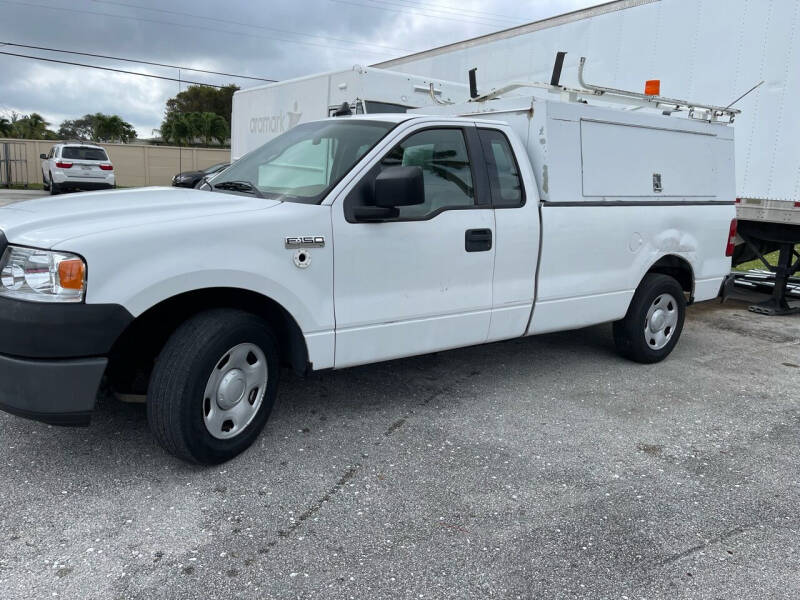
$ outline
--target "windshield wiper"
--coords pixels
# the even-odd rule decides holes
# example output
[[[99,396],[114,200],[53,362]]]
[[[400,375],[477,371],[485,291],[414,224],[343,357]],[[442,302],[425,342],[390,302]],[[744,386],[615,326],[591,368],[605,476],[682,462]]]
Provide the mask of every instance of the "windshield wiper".
[[[216,189],[237,191],[251,193],[260,198],[266,198],[257,187],[248,181],[241,181],[235,180],[233,181],[223,181],[212,185],[212,188]]]

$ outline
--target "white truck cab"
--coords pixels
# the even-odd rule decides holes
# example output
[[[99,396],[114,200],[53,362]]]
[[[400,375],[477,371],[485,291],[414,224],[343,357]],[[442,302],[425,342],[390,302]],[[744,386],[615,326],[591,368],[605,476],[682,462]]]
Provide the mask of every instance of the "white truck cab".
[[[687,303],[715,298],[730,267],[734,210],[733,138],[731,125],[569,101],[544,93],[444,108],[442,115],[400,114],[362,115],[301,123],[236,162],[203,190],[152,188],[80,196],[57,202],[40,198],[0,210],[0,409],[52,423],[87,424],[103,374],[119,393],[146,395],[148,418],[155,437],[169,451],[189,461],[217,464],[248,448],[264,426],[276,396],[281,364],[300,372],[337,368],[612,321],[616,346],[624,356],[647,364],[665,359],[679,340]]]

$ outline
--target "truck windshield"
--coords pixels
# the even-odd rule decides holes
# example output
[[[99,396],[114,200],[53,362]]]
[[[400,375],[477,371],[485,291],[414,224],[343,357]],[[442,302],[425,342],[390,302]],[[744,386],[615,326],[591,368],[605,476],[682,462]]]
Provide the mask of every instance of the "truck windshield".
[[[366,120],[334,119],[298,125],[243,157],[212,181],[213,189],[224,192],[250,194],[266,198],[305,203],[318,203],[342,179],[358,160],[380,141],[396,124],[389,122]]]

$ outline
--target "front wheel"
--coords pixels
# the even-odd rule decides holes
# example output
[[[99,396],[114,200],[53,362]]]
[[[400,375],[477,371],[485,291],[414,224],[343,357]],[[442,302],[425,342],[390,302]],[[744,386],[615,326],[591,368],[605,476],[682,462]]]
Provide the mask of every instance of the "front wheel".
[[[158,442],[169,452],[185,460],[201,464],[216,464],[229,460],[245,450],[254,442],[266,423],[276,398],[279,374],[279,355],[274,335],[266,322],[253,314],[231,309],[214,309],[196,315],[181,325],[168,340],[158,358],[152,374],[147,396],[147,413],[150,427]]]
[[[686,302],[682,288],[674,278],[663,274],[652,273],[645,276],[635,293],[625,317],[612,325],[615,344],[619,353],[625,357],[640,363],[654,363],[662,360],[669,355],[677,343],[683,328],[685,316]]]

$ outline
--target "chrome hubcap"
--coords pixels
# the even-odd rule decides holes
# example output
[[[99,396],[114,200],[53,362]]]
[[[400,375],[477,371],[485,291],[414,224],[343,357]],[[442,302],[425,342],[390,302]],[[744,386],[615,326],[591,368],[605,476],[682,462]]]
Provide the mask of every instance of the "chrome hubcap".
[[[204,422],[209,433],[217,439],[230,439],[240,434],[250,423],[258,412],[265,394],[268,376],[268,369],[265,355],[259,347],[250,343],[244,343],[231,348],[220,358],[209,377],[205,390],[202,409]]]
[[[678,304],[674,297],[670,294],[661,294],[655,298],[648,311],[645,319],[644,334],[649,347],[655,350],[660,350],[669,342],[674,333],[678,320]]]

